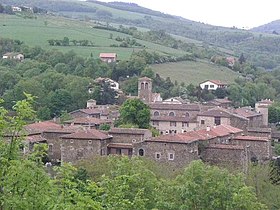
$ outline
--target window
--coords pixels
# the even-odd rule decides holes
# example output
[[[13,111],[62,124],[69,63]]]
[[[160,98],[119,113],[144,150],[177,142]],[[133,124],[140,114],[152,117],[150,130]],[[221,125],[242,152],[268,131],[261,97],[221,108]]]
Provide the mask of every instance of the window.
[[[144,156],[144,150],[143,149],[139,149],[138,153],[139,155],[140,156]]]
[[[49,153],[53,153],[53,144],[49,144],[48,147],[48,149]]]
[[[155,111],[154,114],[154,116],[159,116],[161,114],[157,111]]]
[[[214,88],[214,85],[210,85],[210,88]]]
[[[174,160],[174,153],[168,153],[168,160]]]
[[[169,116],[174,117],[175,115],[175,113],[174,112],[170,112],[169,115]]]
[[[214,117],[214,124],[217,125],[221,125],[221,117]]]
[[[189,117],[190,115],[187,111],[185,115],[187,117]]]
[[[155,159],[157,159],[157,160],[161,158],[161,153],[157,153],[159,152],[155,153]]]
[[[170,126],[172,126],[176,127],[176,122],[170,122]]]
[[[201,120],[201,125],[204,125],[205,124],[205,120]]]
[[[148,83],[145,83],[145,89],[148,89]]]
[[[208,89],[209,87],[209,85],[205,85],[204,88],[204,89]]]
[[[92,140],[88,140],[88,144],[92,144]]]
[[[144,89],[144,83],[142,81],[141,85],[141,89]]]
[[[152,121],[153,126],[154,125],[157,125],[158,127],[159,123],[158,121]]]
[[[182,127],[189,127],[189,123],[187,122],[182,122]]]
[[[116,154],[119,155],[121,155],[121,149],[119,148],[116,149]]]

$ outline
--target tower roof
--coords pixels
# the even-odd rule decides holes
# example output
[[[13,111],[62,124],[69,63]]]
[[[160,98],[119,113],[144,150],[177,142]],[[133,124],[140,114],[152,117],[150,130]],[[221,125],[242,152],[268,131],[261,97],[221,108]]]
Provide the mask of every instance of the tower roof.
[[[146,81],[147,80],[152,81],[152,79],[147,77],[146,77],[139,78],[139,81]]]

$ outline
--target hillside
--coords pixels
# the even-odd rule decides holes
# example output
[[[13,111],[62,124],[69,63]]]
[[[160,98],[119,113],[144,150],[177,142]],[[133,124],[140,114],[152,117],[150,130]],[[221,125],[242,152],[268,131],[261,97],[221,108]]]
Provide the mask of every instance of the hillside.
[[[193,83],[191,84],[197,85],[202,82],[209,79],[218,80],[224,81],[230,84],[234,82],[234,79],[238,78],[239,74],[225,67],[218,66],[209,62],[206,62],[202,60],[197,61],[187,61],[174,63],[158,64],[151,66],[155,73],[157,73],[165,78],[170,77],[173,81],[177,80],[179,83],[183,82],[187,85]]]
[[[13,15],[0,15],[0,25],[1,37],[21,40],[26,44],[32,46],[40,46],[46,49],[57,49],[65,52],[72,50],[84,57],[92,55],[97,58],[100,52],[114,52],[118,53],[120,59],[128,59],[133,51],[142,50],[144,47],[147,51],[156,52],[163,55],[171,55],[178,56],[186,54],[183,51],[171,48],[145,41],[137,40],[142,46],[126,47],[110,47],[110,46],[120,44],[113,38],[119,37],[124,38],[132,36],[126,34],[93,28],[94,24],[89,22],[73,20],[61,17],[40,15],[35,19],[26,19]],[[92,41],[94,46],[90,47],[86,46],[50,46],[48,42],[49,39],[63,39],[63,37],[67,37],[71,40],[87,40]],[[112,39],[110,39],[110,34],[112,34]]]
[[[280,34],[280,20],[277,20],[273,21],[269,23],[256,27],[252,29],[251,30],[251,31],[256,32],[262,33],[277,34],[275,35]]]

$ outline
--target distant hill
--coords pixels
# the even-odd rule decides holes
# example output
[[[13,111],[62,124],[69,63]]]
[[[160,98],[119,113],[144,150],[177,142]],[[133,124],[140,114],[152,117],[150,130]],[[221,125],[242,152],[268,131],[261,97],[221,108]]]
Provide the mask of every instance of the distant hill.
[[[252,29],[251,30],[251,31],[256,32],[263,33],[276,34],[280,34],[280,20],[277,20],[273,21],[269,23],[256,27]]]
[[[140,30],[149,31],[149,30],[164,31],[183,41],[190,40],[192,44],[198,47],[193,51],[195,55],[198,50],[200,54],[204,51],[208,51],[207,57],[217,55],[238,57],[244,53],[246,60],[252,62],[255,66],[270,70],[274,68],[280,67],[280,36],[276,35],[280,32],[279,21],[275,21],[262,27],[249,30],[238,29],[234,27],[230,28],[215,26],[194,21],[179,17],[170,15],[149,9],[133,3],[113,2],[106,3],[93,0],[84,1],[72,0],[0,0],[0,3],[11,5],[20,5],[36,6],[54,13],[58,15],[82,21],[100,22],[113,25],[117,27],[121,25],[131,27],[136,27]]]

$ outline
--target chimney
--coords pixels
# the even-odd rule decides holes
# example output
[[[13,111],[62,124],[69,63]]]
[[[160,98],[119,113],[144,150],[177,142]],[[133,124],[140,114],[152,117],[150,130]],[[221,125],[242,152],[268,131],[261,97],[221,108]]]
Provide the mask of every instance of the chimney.
[[[207,133],[208,132],[211,130],[210,126],[207,126],[206,129]]]

